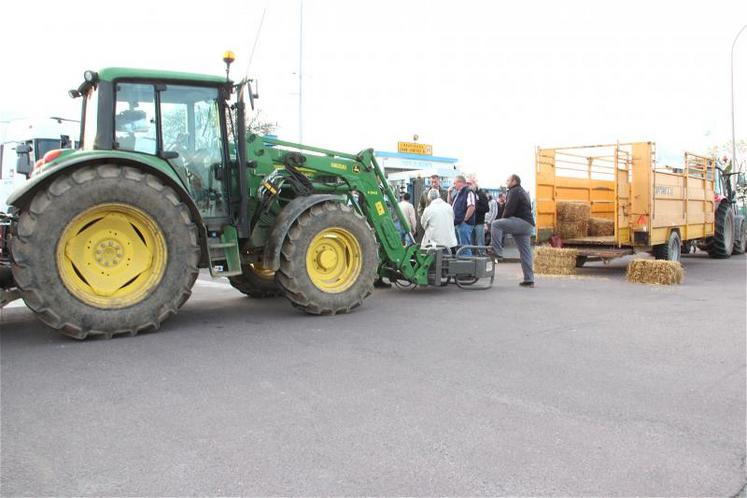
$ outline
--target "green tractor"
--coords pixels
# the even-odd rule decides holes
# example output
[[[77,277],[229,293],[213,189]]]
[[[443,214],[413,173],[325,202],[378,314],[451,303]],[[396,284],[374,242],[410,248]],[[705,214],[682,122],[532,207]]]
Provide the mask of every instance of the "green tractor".
[[[9,214],[0,214],[0,307],[19,297],[49,326],[75,338],[137,332],[157,328],[187,301],[200,268],[208,268],[213,277],[227,277],[233,287],[252,297],[283,295],[296,307],[310,314],[329,315],[351,311],[371,294],[375,279],[383,277],[409,285],[440,285],[452,278],[462,285],[486,278],[492,283],[493,269],[490,258],[447,255],[441,248],[421,248],[413,243],[404,246],[395,219],[406,232],[411,232],[396,199],[370,149],[352,155],[246,133],[246,94],[252,107],[256,97],[249,79],[234,83],[222,76],[108,67],[97,72],[85,71],[84,82],[69,95],[82,99],[81,149],[49,151],[35,166],[30,180],[8,198]],[[226,53],[227,75],[233,55]]]

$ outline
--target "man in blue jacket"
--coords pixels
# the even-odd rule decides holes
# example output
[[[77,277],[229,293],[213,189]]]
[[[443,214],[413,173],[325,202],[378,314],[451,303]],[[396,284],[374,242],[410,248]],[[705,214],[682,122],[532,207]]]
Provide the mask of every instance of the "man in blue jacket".
[[[503,261],[503,235],[507,233],[512,235],[519,251],[523,276],[523,281],[519,284],[524,287],[534,287],[534,281],[531,242],[531,237],[535,224],[533,217],[531,203],[529,195],[521,186],[521,178],[516,174],[509,176],[506,183],[508,190],[506,201],[501,218],[491,222],[491,242],[497,261]]]
[[[476,200],[474,192],[467,187],[465,176],[457,175],[454,180],[454,192],[451,198],[451,202],[454,212],[454,224],[458,242],[460,246],[472,245],[472,241],[471,236],[473,231],[476,218],[475,214]],[[466,256],[472,256],[471,249],[466,249],[459,254]]]

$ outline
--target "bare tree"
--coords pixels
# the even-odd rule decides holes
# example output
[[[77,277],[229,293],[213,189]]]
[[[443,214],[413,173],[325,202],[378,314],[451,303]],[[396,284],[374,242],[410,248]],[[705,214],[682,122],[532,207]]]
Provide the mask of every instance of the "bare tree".
[[[733,169],[739,171],[744,170],[744,159],[736,164],[736,168],[734,168],[734,158],[730,158],[732,151],[732,145],[731,140],[720,145],[712,146],[708,152],[719,159],[725,156],[729,156],[729,160],[726,164],[726,171],[729,172]],[[736,143],[736,150],[738,157],[744,158],[745,154],[747,154],[747,140],[743,139],[738,139]]]
[[[254,133],[260,135],[265,135],[272,134],[278,127],[278,123],[275,121],[270,121],[265,118],[261,109],[258,109],[249,115],[247,123],[247,128],[250,133]]]

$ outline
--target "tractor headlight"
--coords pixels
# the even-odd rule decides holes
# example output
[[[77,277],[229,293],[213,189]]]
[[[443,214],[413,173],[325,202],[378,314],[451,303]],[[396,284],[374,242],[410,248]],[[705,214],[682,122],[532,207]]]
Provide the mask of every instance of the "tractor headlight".
[[[97,77],[98,76],[96,72],[89,70],[88,70],[84,72],[84,80],[89,83],[93,83],[96,81]]]

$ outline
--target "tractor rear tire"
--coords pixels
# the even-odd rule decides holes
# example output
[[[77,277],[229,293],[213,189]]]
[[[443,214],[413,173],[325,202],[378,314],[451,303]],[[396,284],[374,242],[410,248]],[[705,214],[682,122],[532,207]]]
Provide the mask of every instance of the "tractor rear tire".
[[[656,259],[674,261],[680,261],[682,246],[681,239],[679,233],[673,230],[668,237],[667,243],[654,246],[653,250],[653,254]]]
[[[275,281],[274,272],[268,272],[251,264],[242,265],[243,275],[230,277],[229,282],[234,288],[246,295],[253,298],[262,298],[275,297],[282,294],[282,290]]]
[[[729,202],[722,202],[718,207],[715,216],[715,225],[714,236],[708,239],[707,248],[710,257],[718,259],[725,259],[731,257],[734,247],[734,213]]]
[[[176,193],[158,178],[133,167],[106,164],[87,166],[61,175],[45,188],[38,191],[29,204],[22,208],[11,244],[14,278],[25,302],[47,326],[77,339],[83,339],[90,335],[102,335],[107,338],[124,333],[135,335],[140,331],[158,329],[162,322],[177,312],[191,294],[191,288],[197,276],[200,253],[196,227],[189,210]]]
[[[307,313],[317,315],[332,315],[348,312],[358,306],[372,293],[378,266],[378,246],[373,232],[363,217],[348,206],[335,202],[326,202],[314,206],[300,215],[291,227],[282,246],[280,266],[275,279],[293,306]]]
[[[747,220],[742,220],[740,228],[738,232],[740,238],[735,239],[733,253],[739,255],[744,254],[747,250]]]

